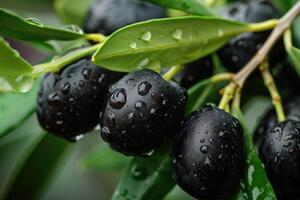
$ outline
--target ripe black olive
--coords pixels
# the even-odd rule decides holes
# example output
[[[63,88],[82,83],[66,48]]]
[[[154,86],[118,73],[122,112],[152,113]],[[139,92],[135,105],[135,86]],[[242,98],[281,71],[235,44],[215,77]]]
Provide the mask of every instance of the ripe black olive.
[[[38,102],[37,115],[41,126],[46,130],[56,135],[67,139],[71,141],[76,139],[82,134],[93,129],[98,124],[100,111],[108,91],[109,85],[118,80],[124,75],[122,73],[114,72],[98,67],[91,62],[90,57],[85,57],[65,67],[64,69],[57,73],[50,73],[46,74],[42,82],[38,97]]]
[[[151,151],[167,140],[171,139],[179,129],[180,124],[184,117],[184,110],[187,96],[185,90],[173,82],[168,82],[162,78],[159,74],[151,70],[146,69],[144,70],[136,71],[129,74],[110,87],[110,92],[106,101],[100,122],[102,128],[101,135],[104,140],[109,143],[112,148],[126,155],[144,155]]]
[[[214,200],[222,200],[226,199],[232,195],[234,191],[238,189],[240,180],[243,174],[245,158],[245,153],[242,127],[239,121],[224,111],[212,106],[207,106],[190,114],[184,122],[180,133],[176,139],[173,148],[172,161],[173,175],[176,183],[185,191],[197,199]]]
[[[231,39],[228,44],[221,48],[218,52],[223,64],[231,71],[235,72],[242,68],[254,55],[269,35],[269,31],[264,32],[254,33],[245,33]],[[253,1],[241,2],[237,2],[232,5],[225,7],[220,11],[220,15],[225,18],[231,19],[231,20],[249,23],[256,23],[279,17],[279,12],[275,8],[269,1],[265,0],[251,0]],[[270,56],[270,61],[273,63],[280,61],[284,54],[283,49],[280,45],[275,47]]]
[[[84,31],[88,33],[101,33],[107,35],[109,35],[115,31],[127,25],[134,23],[148,20],[156,18],[162,18],[166,17],[166,10],[163,8],[153,4],[147,2],[143,2],[138,0],[96,0],[91,6],[88,12],[87,16],[85,20]]]
[[[255,143],[258,147],[264,136],[270,129],[274,127],[277,122],[277,116],[274,108],[272,106],[272,109],[269,109],[265,116],[261,119],[259,124],[255,132],[254,137],[254,138]],[[300,97],[292,97],[283,104],[284,111],[288,120],[299,121],[300,121]]]
[[[300,199],[300,192],[299,188],[300,176],[300,122],[292,121],[293,120],[288,120],[277,124],[265,134],[263,139],[260,145],[259,150],[260,155],[263,162],[268,176],[279,199],[292,200]]]

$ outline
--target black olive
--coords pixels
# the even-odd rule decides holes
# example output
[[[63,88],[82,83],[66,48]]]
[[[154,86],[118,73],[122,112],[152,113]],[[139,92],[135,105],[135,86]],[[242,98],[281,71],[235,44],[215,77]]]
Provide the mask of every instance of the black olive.
[[[181,188],[192,196],[198,199],[213,200],[223,200],[228,198],[238,189],[240,180],[243,174],[245,158],[245,153],[242,127],[239,121],[224,111],[212,106],[208,106],[190,114],[183,123],[182,130],[176,139],[173,148],[172,161],[173,174],[175,181]]]
[[[126,155],[144,155],[151,151],[167,140],[172,139],[179,128],[180,124],[184,117],[184,110],[187,97],[185,90],[173,82],[169,82],[163,79],[161,75],[151,70],[146,69],[144,70],[136,71],[129,74],[113,85],[111,87],[106,103],[104,107],[100,124],[102,128],[101,135],[104,140],[109,143],[112,148]]]

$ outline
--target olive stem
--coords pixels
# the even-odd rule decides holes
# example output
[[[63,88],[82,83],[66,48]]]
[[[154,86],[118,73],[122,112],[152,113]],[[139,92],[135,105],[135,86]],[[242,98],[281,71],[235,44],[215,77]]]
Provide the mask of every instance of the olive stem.
[[[170,81],[175,75],[183,70],[184,66],[182,65],[178,65],[174,66],[163,75],[163,78],[168,81]]]
[[[101,43],[104,42],[107,37],[105,35],[96,33],[92,33],[94,34],[86,34],[85,37],[86,39],[97,43]]]
[[[260,66],[259,68],[261,72],[264,82],[270,93],[272,100],[272,102],[275,108],[277,115],[278,121],[280,122],[285,121],[286,117],[285,118],[284,110],[282,104],[281,98],[280,96],[274,80],[269,70],[269,64],[267,60],[265,60]]]
[[[45,73],[50,72],[56,72],[58,71],[65,66],[81,58],[89,55],[95,52],[101,45],[99,42],[98,44],[88,47],[80,49],[70,52],[63,56],[53,60],[51,62],[39,64],[33,67],[34,68],[30,75],[35,78],[36,78],[40,76]]]
[[[235,92],[232,104],[232,107],[239,109],[240,109],[241,95],[242,88],[241,87],[237,87]]]
[[[279,20],[277,19],[272,19],[259,23],[253,23],[248,25],[250,31],[255,32],[259,32],[268,30],[274,28],[277,24],[278,26]]]
[[[225,87],[223,93],[220,103],[218,107],[223,110],[225,110],[227,106],[234,96],[235,92],[236,89],[238,85],[234,82],[232,80],[229,85]]]
[[[282,35],[284,31],[290,27],[293,21],[298,15],[300,12],[300,1],[299,1],[281,18],[280,18],[278,23],[271,33],[269,37],[258,51],[254,57],[235,75],[234,79],[237,84],[241,87],[242,87],[244,83],[249,76],[266,57],[269,53],[272,48],[277,41]]]

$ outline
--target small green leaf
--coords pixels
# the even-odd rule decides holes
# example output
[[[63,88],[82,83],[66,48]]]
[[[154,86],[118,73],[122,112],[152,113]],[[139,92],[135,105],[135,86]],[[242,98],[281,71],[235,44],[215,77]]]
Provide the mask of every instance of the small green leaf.
[[[288,54],[290,59],[293,64],[293,65],[299,76],[300,76],[300,49],[297,48],[293,46],[288,50]]]
[[[213,18],[194,16],[185,17],[158,19],[143,22],[128,26],[119,30],[110,36],[99,49],[93,57],[93,61],[97,64],[111,70],[127,72],[140,68],[157,66],[162,67],[167,67],[179,64],[183,64],[187,63],[211,53],[221,47],[232,37],[249,30],[249,25],[218,18]]]
[[[106,170],[117,170],[122,168],[129,162],[129,158],[122,155],[114,151],[106,144],[102,143],[100,147],[95,151],[89,154],[84,158],[82,162],[82,166],[85,168],[91,169]]]
[[[94,0],[83,0],[85,1],[79,0],[55,0],[54,5],[55,10],[60,20],[67,24],[75,24],[79,26],[83,26],[83,23],[88,10],[93,1]]]
[[[2,38],[0,36],[0,92],[6,91],[25,92],[32,88],[33,81],[29,75],[33,70],[32,66],[20,56],[18,52],[11,48],[7,42]]]
[[[232,113],[241,123],[244,129],[244,134],[246,143],[247,153],[247,158],[245,174],[242,183],[243,186],[241,191],[244,195],[248,197],[247,199],[252,200],[276,200],[276,196],[267,176],[262,163],[257,154],[253,143],[252,138],[246,126],[244,118],[239,108],[236,108],[236,106],[232,106]]]
[[[156,152],[151,157],[147,158],[133,158],[125,171],[123,176],[116,190],[113,195],[112,200],[122,200],[126,199],[145,200],[161,199],[172,189],[175,184],[171,176],[169,150],[169,148],[166,148]]]
[[[39,82],[37,82],[31,91],[27,93],[23,94],[2,94],[0,97],[0,138],[4,137],[5,136],[11,131],[18,127],[34,112],[36,105],[37,92],[39,88]]]
[[[157,4],[158,4],[164,7],[169,8],[180,10],[191,14],[205,16],[214,16],[215,14],[205,3],[203,0],[143,0],[146,1],[151,2]]]
[[[30,41],[35,40],[45,41],[48,40],[74,40],[86,36],[79,31],[75,26],[70,26],[71,29],[58,29],[45,26],[36,19],[29,19],[25,20],[13,14],[2,9],[0,9],[0,35],[10,37],[17,39]]]
[[[20,166],[20,170],[16,173],[16,176],[11,185],[6,196],[6,199],[38,199],[42,195],[49,183],[55,176],[55,172],[59,166],[65,154],[70,146],[67,142],[49,134],[46,134],[30,153],[28,157],[24,158],[25,160],[22,166]]]

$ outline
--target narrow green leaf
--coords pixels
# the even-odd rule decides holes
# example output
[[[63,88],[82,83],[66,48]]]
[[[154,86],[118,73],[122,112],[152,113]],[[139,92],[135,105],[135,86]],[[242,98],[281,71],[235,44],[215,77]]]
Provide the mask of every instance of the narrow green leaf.
[[[158,4],[164,7],[180,10],[191,14],[205,16],[214,16],[215,14],[205,3],[203,0],[143,0],[146,1],[151,2],[157,4]]]
[[[268,179],[262,163],[257,154],[255,148],[253,144],[252,138],[246,126],[244,118],[239,108],[234,107],[233,105],[232,110],[232,114],[240,121],[243,126],[244,130],[244,134],[246,142],[247,154],[247,158],[245,174],[242,183],[243,186],[241,191],[244,195],[241,196],[247,196],[247,199],[252,200],[276,200],[276,196],[272,187]]]
[[[300,76],[300,49],[297,48],[293,46],[288,50],[288,54],[291,61],[292,62],[295,69],[299,76]]]
[[[27,93],[23,94],[4,94],[0,96],[0,139],[5,136],[11,131],[20,126],[34,111],[36,106],[36,102],[37,92],[39,88],[39,82],[37,82],[31,91]]]
[[[2,38],[0,36],[0,92],[6,91],[25,92],[32,88],[33,81],[30,76],[27,75],[33,71],[33,70],[32,66],[20,56],[18,52],[11,48],[7,42]]]
[[[13,14],[2,9],[0,9],[0,35],[5,36],[11,37],[17,39],[30,41],[35,40],[45,41],[48,40],[74,40],[79,38],[84,37],[84,34],[68,29],[58,29],[50,27],[45,26],[37,21],[36,19],[25,20]]]
[[[129,162],[129,158],[122,155],[114,151],[106,144],[102,143],[100,147],[97,150],[90,153],[82,160],[82,166],[85,168],[89,169],[108,170],[117,170],[123,168]]]
[[[49,183],[55,176],[55,172],[60,165],[61,160],[69,147],[69,143],[66,142],[47,133],[37,145],[28,157],[22,166],[9,190],[7,194],[6,199],[38,199],[42,194]]]
[[[79,0],[55,0],[54,3],[54,7],[56,12],[58,16],[61,21],[67,24],[74,24],[79,26],[83,26],[83,23],[87,12],[89,8],[93,1],[94,0],[83,0],[85,1]]]
[[[224,19],[194,16],[187,16],[185,17],[170,18],[160,19],[156,19],[127,26],[119,30],[110,36],[98,50],[93,57],[93,61],[97,64],[111,70],[128,72],[138,68],[151,67],[167,67],[179,64],[187,63],[211,53],[222,46],[232,37],[249,30],[249,26],[246,24],[230,21]]]
[[[112,200],[136,199],[137,200],[146,200],[161,199],[173,188],[174,184],[171,174],[170,167],[169,148],[165,148],[157,152],[149,158],[133,158],[125,171],[123,176],[114,194],[113,195]]]

